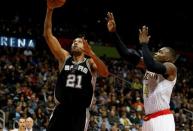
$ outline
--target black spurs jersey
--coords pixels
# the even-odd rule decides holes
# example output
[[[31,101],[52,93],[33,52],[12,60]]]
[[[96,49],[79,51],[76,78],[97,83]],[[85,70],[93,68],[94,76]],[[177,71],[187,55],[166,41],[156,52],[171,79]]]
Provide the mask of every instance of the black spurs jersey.
[[[93,95],[93,92],[96,80],[96,77],[91,74],[90,66],[88,60],[88,58],[84,58],[84,59],[82,62],[78,63],[74,63],[73,60],[72,56],[69,56],[66,60],[64,64],[64,66],[60,73],[58,77],[57,83],[55,91],[55,97],[58,102],[62,104],[67,105],[67,107],[84,107],[82,108],[88,107],[90,106]]]

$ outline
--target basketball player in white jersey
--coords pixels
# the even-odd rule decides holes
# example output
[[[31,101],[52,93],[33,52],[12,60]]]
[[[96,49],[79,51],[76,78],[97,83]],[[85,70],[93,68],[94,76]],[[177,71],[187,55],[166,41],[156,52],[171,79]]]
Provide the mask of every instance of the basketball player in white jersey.
[[[108,19],[107,27],[109,31],[109,32],[113,32],[118,39],[119,43],[120,44],[116,44],[116,47],[122,57],[131,62],[133,60],[133,62],[135,66],[141,66],[141,63],[145,62],[144,63],[146,71],[143,82],[143,93],[145,113],[144,121],[142,129],[142,131],[175,131],[175,124],[173,115],[171,110],[170,109],[170,102],[171,94],[177,78],[177,69],[174,63],[176,59],[176,54],[174,50],[172,48],[168,47],[164,47],[158,50],[153,56],[148,47],[148,42],[149,44],[150,37],[148,33],[148,27],[144,26],[140,29],[139,30],[139,41],[142,47],[142,53],[143,57],[141,60],[139,53],[136,51],[129,51],[125,45],[120,39],[119,35],[116,32],[116,26],[114,18],[112,13],[108,11],[107,17],[108,15]]]

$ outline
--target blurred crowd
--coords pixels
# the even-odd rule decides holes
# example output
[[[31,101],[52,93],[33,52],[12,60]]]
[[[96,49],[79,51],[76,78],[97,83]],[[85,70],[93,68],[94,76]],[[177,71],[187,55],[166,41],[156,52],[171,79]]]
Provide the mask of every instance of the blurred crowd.
[[[20,118],[26,118],[31,117],[33,120],[33,126],[40,131],[44,131],[48,125],[50,115],[55,105],[53,92],[54,90],[58,72],[58,64],[50,52],[43,45],[41,49],[28,49],[1,47],[0,48],[0,110],[4,111],[6,116],[5,125],[8,130],[17,128]],[[90,112],[91,114],[89,127],[88,131],[115,131],[119,130],[124,131],[140,131],[143,122],[144,110],[142,94],[142,80],[144,72],[142,69],[133,67],[131,63],[126,62],[121,59],[116,59],[108,58],[105,56],[100,57],[107,65],[111,74],[108,78],[98,78],[96,88],[94,101],[91,107]],[[171,108],[174,112],[176,127],[176,131],[189,131],[193,130],[193,120],[191,115],[187,114],[186,110],[193,111],[193,74],[191,65],[189,59],[185,57],[179,57],[176,63],[178,70],[178,78],[177,83],[172,94]],[[2,124],[0,124],[0,129],[2,128]]]
[[[29,24],[25,24],[21,22],[19,17],[15,16],[16,17],[10,21],[0,21],[0,35],[9,36],[35,37],[38,41],[36,49],[0,47],[0,108],[5,114],[5,129],[9,130],[18,128],[21,118],[32,118],[33,122],[33,127],[37,130],[44,131],[48,125],[50,115],[55,105],[53,94],[58,73],[58,64],[49,50],[45,42],[42,38],[41,25],[32,23],[29,18]],[[144,110],[142,94],[142,81],[144,73],[144,70],[132,66],[132,63],[126,62],[122,59],[107,58],[106,56],[102,56],[101,58],[107,65],[111,74],[108,78],[98,78],[96,88],[94,101],[91,107],[90,112],[91,114],[89,127],[88,131],[140,131],[143,123]],[[173,92],[170,105],[174,113],[176,126],[176,131],[193,131],[193,114],[191,114],[193,110],[193,76],[192,63],[191,59],[183,55],[179,55],[176,65],[178,68],[178,79]],[[70,28],[69,25],[63,25],[63,27],[56,26],[53,30],[58,34],[55,35],[67,34],[70,32],[74,32],[75,28]],[[0,122],[0,131],[4,125]],[[94,39],[96,36],[91,33]],[[64,27],[68,26],[68,30]]]

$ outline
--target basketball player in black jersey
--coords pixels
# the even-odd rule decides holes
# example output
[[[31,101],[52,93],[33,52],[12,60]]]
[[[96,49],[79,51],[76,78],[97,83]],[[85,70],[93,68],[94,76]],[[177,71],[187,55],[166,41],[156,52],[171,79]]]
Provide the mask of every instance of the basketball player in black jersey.
[[[52,33],[52,16],[54,8],[61,7],[65,2],[65,0],[62,4],[57,0],[47,0],[47,10],[45,19],[44,24],[44,37],[51,51],[59,63],[59,71],[60,71],[55,91],[55,97],[58,104],[57,105],[50,119],[49,125],[47,131],[82,131],[86,130],[86,127],[88,123],[87,119],[88,109],[92,101],[93,94],[97,75],[104,77],[108,77],[108,70],[104,63],[97,57],[91,49],[87,42],[84,38],[76,38],[73,42],[71,48],[71,54],[66,50],[63,49],[60,44],[56,37]]]

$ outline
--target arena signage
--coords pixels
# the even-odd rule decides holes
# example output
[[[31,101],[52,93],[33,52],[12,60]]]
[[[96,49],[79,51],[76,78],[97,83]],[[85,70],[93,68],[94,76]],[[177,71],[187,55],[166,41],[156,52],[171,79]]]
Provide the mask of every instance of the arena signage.
[[[35,40],[33,39],[24,38],[10,37],[4,36],[0,36],[0,46],[9,47],[24,48],[35,48]]]

